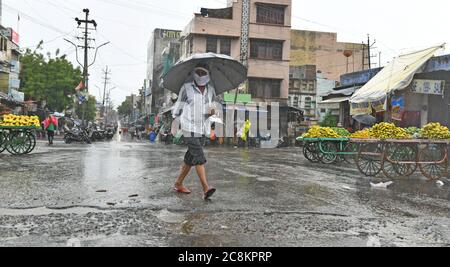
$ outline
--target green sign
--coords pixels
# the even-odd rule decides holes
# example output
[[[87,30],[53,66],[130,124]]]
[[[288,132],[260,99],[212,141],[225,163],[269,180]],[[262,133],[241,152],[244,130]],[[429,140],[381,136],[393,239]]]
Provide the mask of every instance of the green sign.
[[[250,103],[252,102],[252,98],[251,94],[238,94],[237,101],[237,103],[243,103],[245,104]],[[235,94],[225,93],[224,96],[224,101],[227,103],[234,103],[236,95]]]

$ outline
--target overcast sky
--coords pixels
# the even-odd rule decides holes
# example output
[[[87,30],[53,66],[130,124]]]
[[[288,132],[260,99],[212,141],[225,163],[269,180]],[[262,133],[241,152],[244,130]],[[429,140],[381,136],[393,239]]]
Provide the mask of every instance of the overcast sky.
[[[76,41],[75,36],[79,33],[74,18],[83,16],[82,9],[88,7],[91,11],[91,17],[97,21],[98,29],[95,35],[98,45],[110,40],[111,44],[101,49],[96,62],[90,70],[91,76],[90,93],[98,97],[99,91],[96,86],[103,87],[101,79],[103,70],[107,64],[112,70],[111,87],[117,87],[113,92],[113,99],[116,106],[122,102],[127,95],[138,92],[145,78],[147,46],[152,30],[156,28],[183,29],[201,7],[224,7],[227,0],[3,0],[3,25],[17,30],[18,26],[21,39],[21,47],[35,46],[40,40],[47,42],[44,46],[45,50],[55,51],[58,47],[64,53],[68,53],[70,60],[76,64],[74,47],[61,39],[66,38]],[[368,32],[376,41],[377,52],[382,51],[382,62],[386,63],[394,57],[401,53],[444,43],[448,44],[445,53],[450,53],[450,32],[448,28],[450,21],[448,14],[450,2],[439,0],[384,0],[372,1],[350,0],[293,0],[293,28],[301,29],[338,32],[338,41],[361,42],[367,39]],[[19,26],[17,20],[18,11],[21,15]]]

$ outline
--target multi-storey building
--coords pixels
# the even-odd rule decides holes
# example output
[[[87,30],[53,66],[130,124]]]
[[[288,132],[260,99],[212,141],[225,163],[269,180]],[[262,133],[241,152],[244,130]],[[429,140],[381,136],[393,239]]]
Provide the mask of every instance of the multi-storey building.
[[[299,30],[291,30],[291,66],[316,65],[317,71],[321,72],[324,78],[332,80],[339,81],[341,75],[357,71],[361,71],[367,63],[367,53],[365,45],[356,43],[338,42],[336,33]]]
[[[148,87],[145,91],[146,99],[145,115],[149,115],[150,113],[157,114],[163,110],[167,100],[167,96],[169,93],[162,87],[162,77],[168,70],[180,57],[180,50],[181,52],[180,43],[181,31],[164,29],[155,29],[152,34],[148,47],[148,53],[147,79]]]
[[[251,95],[251,102],[256,103],[264,102],[269,104],[275,102],[280,103],[282,115],[280,123],[282,136],[287,132],[287,117],[285,113],[289,94],[289,67],[291,42],[290,37],[292,4],[292,0],[250,0],[249,19],[249,33],[248,43],[242,42],[248,49],[248,55],[241,55],[242,16],[243,0],[229,0],[227,8],[219,9],[202,9],[202,12],[197,14],[186,27],[182,34],[182,58],[197,53],[213,52],[228,55],[238,60],[244,60],[248,62],[248,86],[242,89]],[[240,93],[244,93],[241,89]]]
[[[12,98],[17,101],[24,101],[23,94],[19,93],[20,83],[19,77],[20,71],[20,66],[19,59],[20,55],[19,42],[19,35],[11,28],[5,28],[0,25],[0,92],[7,94]]]
[[[307,66],[291,67],[290,70],[290,76],[289,99],[289,105],[292,107],[298,108],[304,111],[304,115],[306,119],[316,119],[316,106],[317,102],[316,99],[317,91],[316,66],[312,65],[305,65]]]

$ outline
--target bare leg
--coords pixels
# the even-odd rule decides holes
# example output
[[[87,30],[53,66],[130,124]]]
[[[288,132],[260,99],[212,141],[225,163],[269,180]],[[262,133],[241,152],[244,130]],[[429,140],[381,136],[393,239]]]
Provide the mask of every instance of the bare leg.
[[[191,170],[192,167],[187,165],[188,164],[183,164],[183,166],[181,168],[181,172],[179,177],[175,185],[179,188],[179,187],[183,187],[183,184],[185,179]]]
[[[206,172],[205,165],[198,165],[200,166],[196,166],[196,170],[202,185],[203,189],[205,193],[210,189],[208,184],[206,176]]]

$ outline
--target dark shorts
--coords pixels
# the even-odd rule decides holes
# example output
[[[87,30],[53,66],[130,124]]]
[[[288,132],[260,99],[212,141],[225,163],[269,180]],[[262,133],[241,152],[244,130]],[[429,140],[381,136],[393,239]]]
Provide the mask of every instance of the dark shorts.
[[[185,156],[184,161],[186,165],[191,166],[197,166],[206,164],[207,161],[205,157],[202,145],[203,141],[203,137],[184,137],[184,139],[188,146],[188,150]]]

